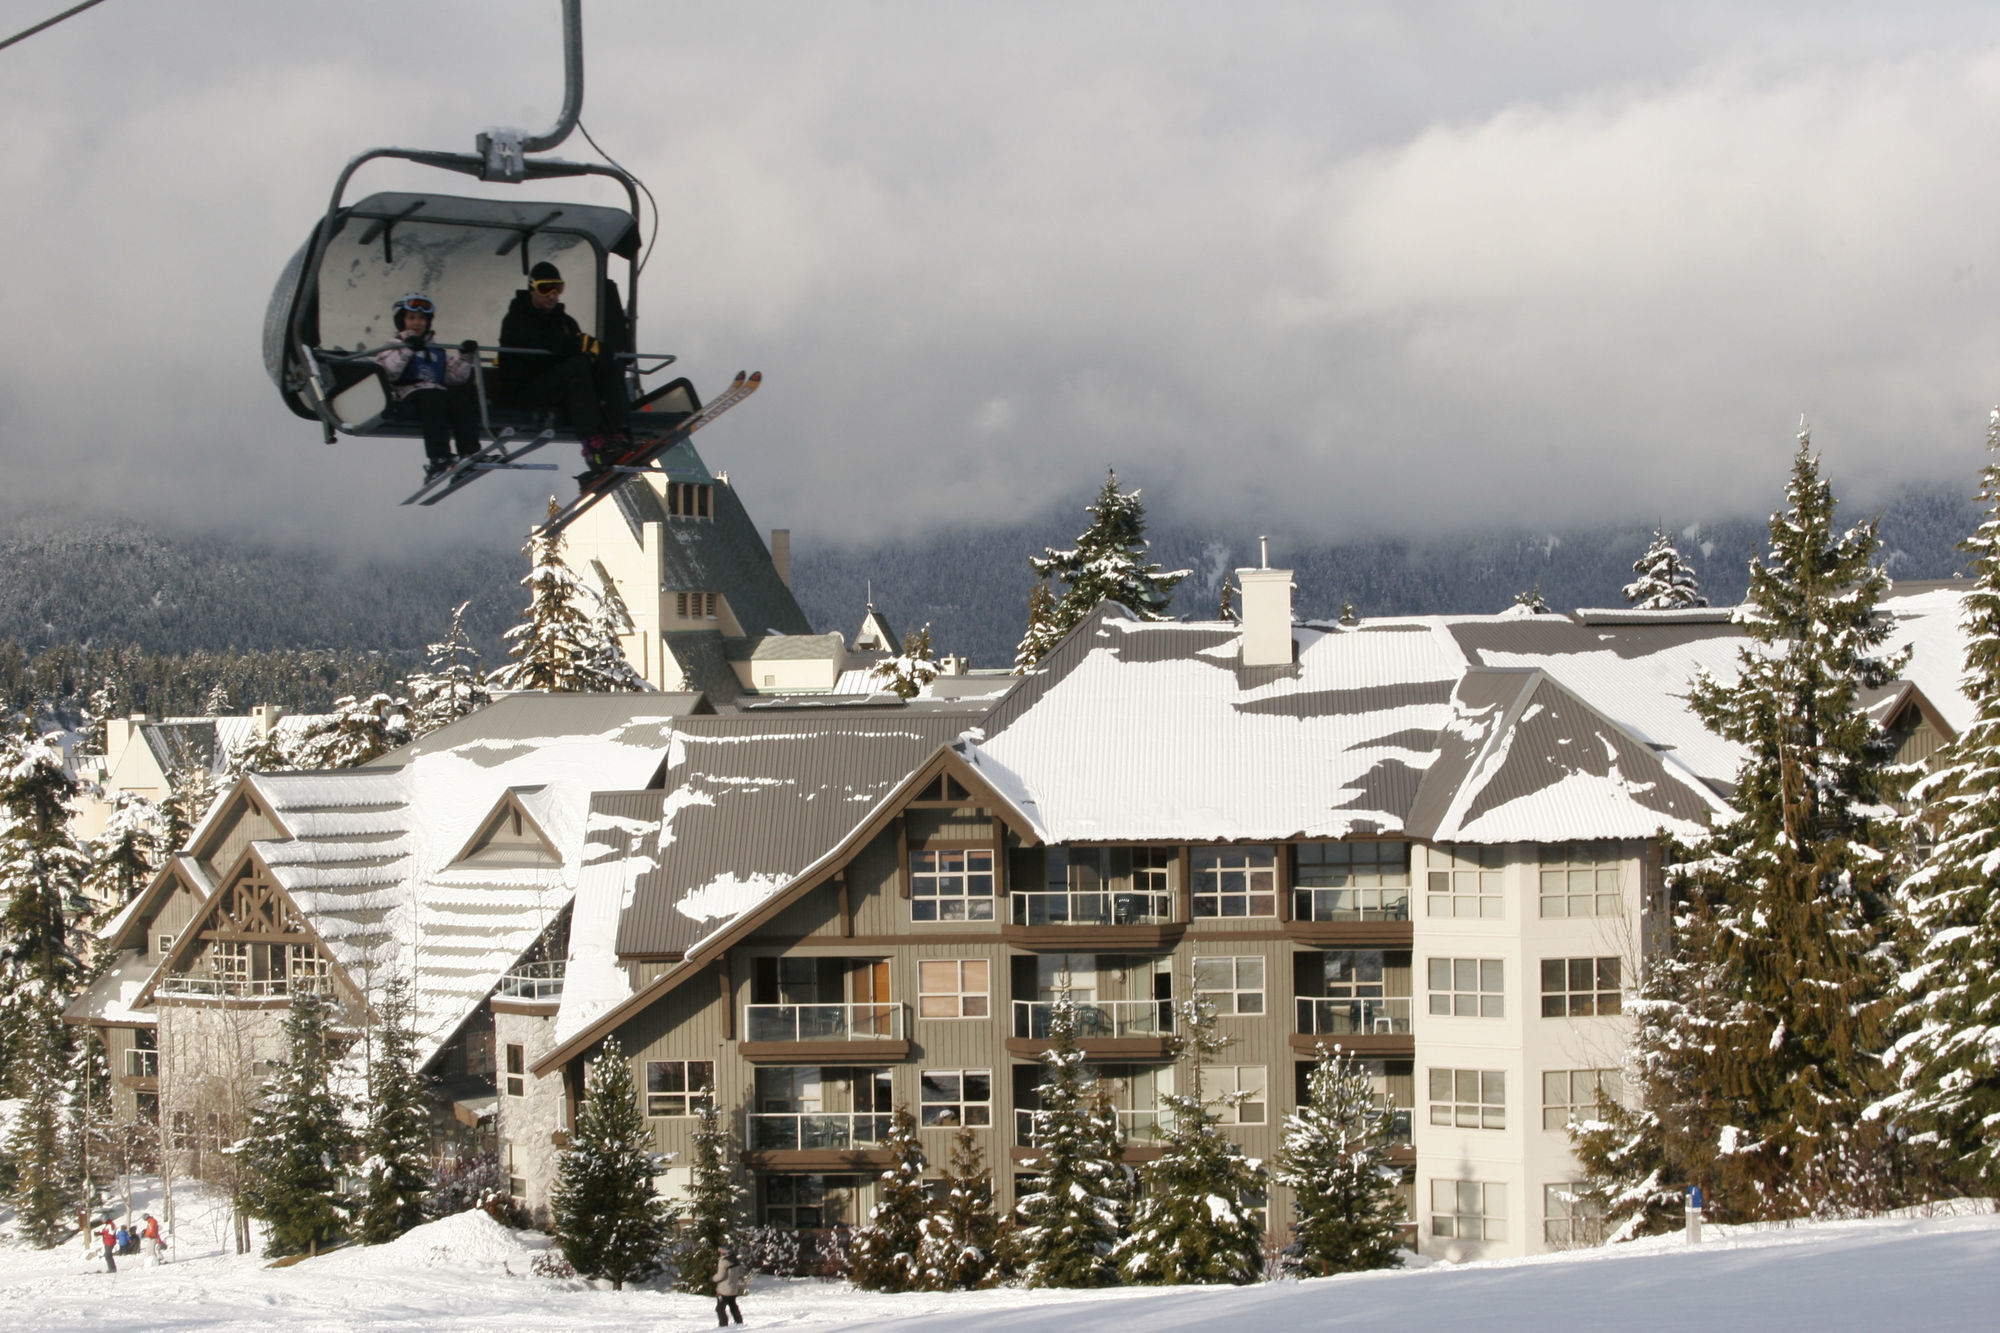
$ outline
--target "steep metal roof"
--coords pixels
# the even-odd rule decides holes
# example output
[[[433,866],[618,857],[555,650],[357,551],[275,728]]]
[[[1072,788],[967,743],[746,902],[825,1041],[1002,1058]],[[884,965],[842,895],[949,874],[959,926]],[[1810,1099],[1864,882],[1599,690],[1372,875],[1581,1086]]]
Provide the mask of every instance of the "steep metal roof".
[[[841,636],[837,633],[793,635],[757,635],[744,638],[733,638],[725,641],[725,652],[730,661],[822,660],[837,659],[845,652]]]
[[[619,506],[636,538],[645,523],[662,525],[662,565],[659,587],[665,591],[720,591],[746,634],[810,634],[813,628],[773,564],[763,539],[730,484],[717,479],[712,488],[712,518],[696,518],[668,514],[646,478],[635,477],[616,490]]]

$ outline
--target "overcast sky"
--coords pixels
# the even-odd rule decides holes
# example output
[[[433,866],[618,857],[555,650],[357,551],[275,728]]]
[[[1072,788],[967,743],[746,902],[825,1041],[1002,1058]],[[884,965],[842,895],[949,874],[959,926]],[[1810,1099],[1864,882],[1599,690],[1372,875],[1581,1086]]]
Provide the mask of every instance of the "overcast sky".
[[[765,392],[698,441],[711,466],[730,471],[760,522],[828,543],[1007,521],[1087,496],[1110,463],[1160,511],[1237,528],[1322,536],[1768,511],[1804,411],[1843,495],[1879,493],[1899,477],[1972,483],[2000,371],[2000,15],[1994,5],[1408,4],[779,3],[587,0],[588,126],[661,200],[660,244],[642,286],[642,347],[671,351],[705,392],[742,366],[766,371]],[[348,549],[399,550],[526,529],[551,475],[489,478],[437,509],[398,509],[420,466],[416,443],[347,440],[332,448],[278,404],[258,355],[264,306],[282,263],[307,235],[344,160],[378,143],[465,149],[484,125],[546,126],[561,97],[554,0],[426,3],[112,0],[0,56],[0,234],[6,265],[0,364],[0,503],[25,497]],[[358,186],[480,191],[467,180],[379,166]],[[47,16],[62,0],[0,0],[0,36]]]

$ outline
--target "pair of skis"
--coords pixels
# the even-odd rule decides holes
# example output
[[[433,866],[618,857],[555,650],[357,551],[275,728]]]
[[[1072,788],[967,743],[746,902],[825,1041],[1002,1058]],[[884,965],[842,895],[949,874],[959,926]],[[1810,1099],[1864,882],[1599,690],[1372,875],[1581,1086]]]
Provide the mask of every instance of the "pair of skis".
[[[544,430],[510,450],[510,445],[516,444],[513,428],[509,426],[494,441],[476,453],[459,459],[451,468],[429,480],[401,503],[429,506],[439,502],[487,472],[497,470],[558,470],[558,464],[529,464],[518,461],[554,439],[554,430]]]
[[[601,499],[635,475],[665,471],[653,464],[683,439],[706,426],[757,391],[762,381],[761,372],[740,372],[724,391],[663,434],[638,446],[621,463],[579,479],[579,493],[536,530],[536,535],[546,538],[557,535]]]

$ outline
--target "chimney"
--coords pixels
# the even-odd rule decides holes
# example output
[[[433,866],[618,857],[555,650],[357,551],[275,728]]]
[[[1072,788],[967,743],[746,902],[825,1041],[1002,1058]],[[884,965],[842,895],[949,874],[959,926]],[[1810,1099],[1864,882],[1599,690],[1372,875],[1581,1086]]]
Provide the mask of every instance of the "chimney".
[[[260,704],[252,708],[251,713],[254,720],[256,733],[260,740],[270,736],[277,722],[284,714],[283,706],[272,704]]]
[[[1268,537],[1260,537],[1260,568],[1236,570],[1241,593],[1241,665],[1248,667],[1290,666],[1294,660],[1292,590],[1292,570],[1270,568],[1268,561]]]
[[[778,575],[788,589],[791,585],[790,550],[790,529],[771,529],[770,551],[771,559]]]

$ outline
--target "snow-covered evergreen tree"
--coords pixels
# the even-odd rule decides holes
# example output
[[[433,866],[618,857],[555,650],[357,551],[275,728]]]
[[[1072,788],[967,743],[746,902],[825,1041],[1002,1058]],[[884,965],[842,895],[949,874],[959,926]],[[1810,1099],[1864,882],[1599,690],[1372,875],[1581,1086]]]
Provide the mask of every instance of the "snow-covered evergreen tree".
[[[901,653],[876,663],[870,670],[871,679],[882,683],[883,687],[905,700],[913,698],[940,675],[940,666],[934,658],[930,626],[927,622],[920,630],[905,635]]]
[[[1293,1190],[1295,1249],[1287,1252],[1287,1268],[1310,1277],[1399,1266],[1405,1210],[1401,1191],[1402,1171],[1388,1162],[1386,1142],[1391,1114],[1378,1102],[1366,1068],[1338,1048],[1321,1047],[1308,1079],[1308,1100],[1287,1117],[1274,1179]]]
[[[492,685],[500,689],[566,692],[614,692],[646,689],[647,685],[625,659],[611,615],[600,598],[565,564],[562,534],[545,535],[538,529],[523,549],[530,556],[530,571],[521,581],[531,595],[521,623],[506,632],[511,643],[509,663],[492,674]],[[551,517],[557,507],[551,498]]]
[[[1112,1253],[1122,1278],[1134,1284],[1249,1283],[1261,1280],[1264,1268],[1262,1233],[1254,1212],[1265,1192],[1265,1169],[1220,1131],[1221,1116],[1204,1097],[1204,1068],[1228,1042],[1217,1034],[1213,1002],[1192,998],[1177,1005],[1181,1031],[1175,1036],[1182,1087],[1161,1097],[1172,1114],[1161,1156],[1142,1170],[1144,1192],[1135,1209],[1129,1234]],[[1227,1106],[1240,1102],[1245,1094],[1233,1092],[1218,1100]]]
[[[186,846],[187,840],[219,793],[219,785],[215,776],[204,766],[193,764],[178,767],[168,775],[169,791],[160,805],[164,826],[162,837],[163,851],[170,856]]]
[[[1147,559],[1144,510],[1138,491],[1122,492],[1114,472],[1108,472],[1106,483],[1087,510],[1094,518],[1071,550],[1048,548],[1029,562],[1038,579],[1061,581],[1065,590],[1045,623],[1037,623],[1032,597],[1029,630],[1017,652],[1016,671],[1024,671],[1106,599],[1122,604],[1142,621],[1166,620],[1174,591],[1192,570],[1168,571]],[[1041,642],[1038,650],[1029,640]]]
[[[226,682],[218,680],[211,687],[206,696],[201,710],[203,715],[209,717],[219,717],[231,715],[232,703]]]
[[[1724,1220],[1783,1218],[1883,1205],[1895,1194],[1889,1134],[1860,1115],[1886,1088],[1883,1070],[1891,969],[1882,949],[1881,915],[1895,868],[1899,827],[1891,809],[1908,777],[1893,764],[1893,744],[1861,704],[1860,690],[1885,684],[1901,665],[1880,652],[1890,626],[1874,614],[1889,580],[1871,560],[1880,545],[1872,522],[1836,531],[1834,498],[1802,429],[1785,507],[1771,518],[1769,554],[1751,560],[1748,633],[1735,680],[1697,679],[1689,700],[1710,730],[1744,751],[1732,801],[1737,813],[1670,868],[1678,956],[1653,962],[1638,998],[1637,1073],[1642,1106],[1658,1119],[1668,1186],[1689,1179],[1704,1185],[1711,1212]]]
[[[991,1172],[984,1161],[977,1134],[963,1127],[954,1137],[949,1167],[942,1176],[938,1195],[922,1225],[923,1234],[917,1257],[923,1288],[942,1291],[980,1289],[1002,1280],[1012,1267],[1013,1236],[996,1215]]]
[[[87,1202],[96,1194],[96,1182],[114,1177],[120,1170],[120,1129],[114,1114],[110,1074],[103,1043],[95,1029],[85,1027],[75,1035],[67,1062],[61,1130],[62,1178],[72,1195]]]
[[[1017,650],[1014,666],[1014,674],[1024,674],[1038,663],[1063,635],[1056,627],[1057,599],[1048,581],[1041,578],[1031,587],[1028,602],[1027,625]]]
[[[1877,1109],[1902,1125],[1966,1190],[1986,1195],[2000,1189],[2000,976],[2000,409],[1994,410],[1987,440],[1994,457],[1982,471],[1980,495],[1987,516],[1963,548],[1970,554],[1973,585],[1962,603],[1961,624],[1967,636],[1963,689],[1977,710],[1974,719],[1936,758],[1933,771],[1912,793],[1919,814],[1935,831],[1935,842],[1924,864],[1902,885],[1901,894],[1914,942],[1914,965],[1901,979],[1904,1002],[1897,1022],[1903,1034],[1890,1055],[1898,1086]]]
[[[410,703],[406,698],[380,693],[367,697],[347,696],[336,701],[331,712],[298,738],[289,755],[293,767],[309,770],[350,768],[361,765],[406,743],[411,739]]]
[[[598,1059],[589,1068],[586,1094],[566,1149],[559,1158],[559,1176],[550,1201],[555,1235],[564,1257],[580,1276],[609,1279],[615,1289],[657,1273],[665,1259],[676,1221],[673,1206],[654,1191],[653,1181],[666,1163],[652,1148],[652,1134],[639,1112],[628,1061],[615,1037],[607,1040]]]
[[[75,1230],[71,1211],[76,1199],[73,1182],[64,1170],[62,1133],[65,1085],[61,1025],[53,1000],[42,994],[10,1015],[15,1055],[13,1074],[21,1097],[6,1144],[6,1154],[15,1172],[10,1197],[15,1209],[15,1228],[21,1239],[42,1249],[50,1248]]]
[[[1629,605],[1641,610],[1674,610],[1708,606],[1708,599],[1700,593],[1695,569],[1687,562],[1663,527],[1657,528],[1649,547],[1632,566],[1636,578],[1622,590]]]
[[[1507,610],[1507,614],[1534,615],[1546,615],[1554,613],[1541,591],[1540,581],[1538,580],[1531,588],[1515,595],[1512,605]]]
[[[247,773],[276,773],[294,770],[298,767],[279,729],[274,725],[270,729],[252,734],[243,744],[227,753],[224,768],[224,782],[231,782]]]
[[[918,1136],[916,1121],[907,1108],[899,1105],[893,1113],[883,1147],[894,1160],[878,1177],[875,1202],[867,1223],[856,1231],[851,1258],[850,1281],[860,1290],[907,1292],[925,1286],[918,1256],[931,1203],[924,1182],[926,1161]]]
[[[368,1123],[362,1137],[360,1174],[366,1185],[356,1220],[356,1233],[365,1244],[378,1244],[391,1240],[425,1221],[424,1200],[431,1186],[430,1115],[423,1079],[417,1068],[413,1002],[409,979],[398,974],[384,986],[368,1073]]]
[[[85,885],[86,896],[95,907],[97,918],[107,919],[123,908],[151,879],[164,861],[163,836],[166,820],[157,804],[133,792],[118,792],[102,833],[91,842],[92,864]]]
[[[1123,1163],[1106,1156],[1101,1129],[1090,1113],[1096,1082],[1089,1077],[1077,1042],[1078,1015],[1069,993],[1063,989],[1052,1003],[1043,1075],[1032,1120],[1033,1155],[1022,1166],[1036,1177],[1031,1191],[1018,1200],[1024,1281],[1031,1287],[1099,1287],[1116,1285],[1119,1277],[1109,1255],[1119,1238],[1118,1202],[1124,1190]]]
[[[711,1095],[701,1106],[692,1144],[690,1197],[678,1255],[679,1283],[681,1290],[704,1295],[714,1295],[714,1275],[720,1249],[730,1241],[738,1220],[745,1192],[729,1168],[729,1130]]]
[[[453,611],[446,638],[428,645],[427,670],[411,676],[404,685],[410,700],[410,732],[413,740],[483,707],[491,698],[485,674],[478,664],[480,656],[466,634],[463,621],[470,602],[461,602]]]
[[[1218,620],[1227,623],[1234,623],[1239,619],[1234,600],[1234,586],[1226,575],[1221,582],[1217,616]]]
[[[1669,1138],[1657,1113],[1648,1107],[1629,1108],[1600,1092],[1596,1108],[1583,1120],[1567,1126],[1582,1176],[1575,1190],[1584,1212],[1601,1217],[1605,1241],[1612,1243],[1670,1231],[1682,1222],[1687,1173],[1668,1161],[1666,1148]],[[1677,1123],[1676,1139],[1692,1139],[1685,1122]]]
[[[322,989],[294,988],[284,1025],[285,1055],[276,1061],[250,1113],[246,1136],[228,1150],[242,1165],[244,1205],[249,1215],[264,1220],[269,1226],[267,1256],[312,1253],[340,1238],[349,1208],[340,1183],[355,1140],[332,1086],[333,1065],[338,1056],[334,998]]]
[[[38,735],[25,723],[0,741],[0,1019],[8,1035],[9,1053],[26,1032],[25,1020],[31,1015],[59,1011],[85,975],[80,926],[91,914],[83,889],[91,861],[72,834],[69,822],[77,784],[66,770],[55,734]]]

